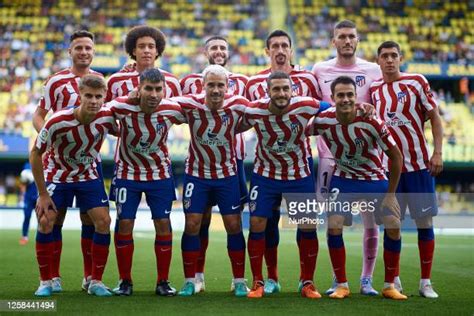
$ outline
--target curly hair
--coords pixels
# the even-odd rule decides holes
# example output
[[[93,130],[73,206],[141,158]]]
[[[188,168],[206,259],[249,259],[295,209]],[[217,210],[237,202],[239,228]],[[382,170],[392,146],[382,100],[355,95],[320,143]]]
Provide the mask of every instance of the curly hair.
[[[133,53],[133,51],[136,47],[137,42],[139,38],[146,37],[152,37],[155,41],[157,52],[157,58],[161,56],[165,48],[166,44],[166,37],[159,29],[143,25],[141,26],[137,26],[131,29],[128,33],[126,37],[124,47],[125,45],[125,50],[130,57],[134,60],[136,60],[136,56]]]

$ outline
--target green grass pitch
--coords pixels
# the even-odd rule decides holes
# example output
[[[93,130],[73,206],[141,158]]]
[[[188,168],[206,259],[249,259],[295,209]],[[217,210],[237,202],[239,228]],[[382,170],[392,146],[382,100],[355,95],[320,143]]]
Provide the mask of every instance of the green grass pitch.
[[[430,300],[418,297],[419,261],[415,233],[403,234],[403,246],[401,258],[401,276],[404,290],[409,296],[408,301],[400,302],[391,301],[377,297],[365,297],[358,294],[358,286],[361,267],[361,233],[347,231],[345,238],[347,257],[347,272],[353,296],[342,301],[329,299],[325,295],[320,301],[301,298],[296,291],[299,272],[298,256],[294,231],[282,231],[279,255],[279,270],[282,292],[259,300],[233,297],[229,290],[231,278],[229,260],[227,255],[225,234],[221,232],[211,232],[206,269],[206,292],[188,298],[176,297],[167,298],[157,297],[154,293],[156,277],[155,259],[153,250],[154,236],[152,232],[135,232],[135,249],[133,269],[134,295],[130,297],[97,298],[80,291],[82,272],[79,231],[64,231],[63,236],[63,253],[61,267],[64,292],[53,296],[57,303],[57,313],[62,314],[100,314],[115,315],[130,314],[139,315],[146,314],[217,315],[228,314],[251,315],[280,314],[291,315],[310,314],[428,314],[474,315],[474,236],[437,236],[436,250],[432,278],[435,288],[440,295],[438,300]],[[28,246],[18,246],[19,231],[0,230],[1,271],[0,276],[0,299],[35,299],[33,293],[38,285],[38,271],[34,251],[34,235],[32,231]],[[330,263],[324,233],[319,232],[320,246],[315,279],[317,286],[322,293],[331,283]],[[178,290],[183,283],[180,249],[180,233],[176,233],[170,280]],[[114,250],[112,246],[103,282],[113,288],[117,281],[117,270]],[[380,290],[383,283],[383,269],[382,248],[380,247],[374,280],[376,289]],[[250,269],[247,263],[246,276],[251,281]]]

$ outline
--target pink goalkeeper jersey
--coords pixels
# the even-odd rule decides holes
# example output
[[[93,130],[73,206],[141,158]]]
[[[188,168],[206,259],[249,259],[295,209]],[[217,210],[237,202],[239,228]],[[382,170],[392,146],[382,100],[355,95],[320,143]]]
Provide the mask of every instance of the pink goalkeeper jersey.
[[[408,172],[420,170],[428,168],[429,158],[429,148],[424,133],[424,125],[426,117],[426,113],[437,108],[437,105],[435,101],[428,82],[424,76],[420,74],[414,74],[402,73],[399,79],[390,83],[386,83],[382,79],[373,83],[370,90],[372,98],[380,118],[385,121],[391,132],[403,156],[403,165],[402,172]],[[387,158],[384,154],[384,162],[387,166]]]
[[[371,100],[369,89],[372,82],[381,78],[382,74],[379,66],[374,63],[366,61],[360,58],[356,58],[355,64],[351,66],[341,66],[337,64],[337,58],[334,58],[327,61],[316,63],[313,67],[312,71],[315,75],[318,81],[322,95],[322,100],[333,103],[331,99],[331,91],[330,87],[333,80],[340,76],[349,76],[356,82],[357,96],[357,102],[359,103],[363,102],[372,103]],[[317,140],[318,155],[322,158],[333,158],[329,149],[319,136]]]
[[[314,120],[313,124],[310,128],[310,134],[322,136],[327,144],[329,144],[331,152],[335,158],[336,164],[336,168],[334,175],[345,178],[361,180],[382,180],[386,179],[385,172],[380,155],[380,149],[386,151],[390,148],[396,145],[388,129],[383,121],[379,119],[364,119],[359,113],[353,122],[347,125],[340,124],[336,117],[336,109],[333,107],[319,114]]]
[[[183,112],[178,104],[166,99],[162,99],[156,110],[150,114],[142,112],[139,105],[129,102],[128,97],[120,97],[107,104],[114,116],[120,123],[120,134],[118,150],[117,170],[116,174],[118,179],[122,179],[138,181],[149,181],[166,179],[171,177],[171,163],[166,142],[169,130],[173,124],[180,124],[186,122]]]
[[[171,99],[180,104],[188,123],[191,137],[187,158],[185,164],[185,172],[189,175],[205,179],[220,179],[231,176],[236,175],[235,133],[238,123],[244,115],[245,109],[248,105],[248,100],[243,97],[234,95],[226,94],[223,107],[217,110],[210,110],[205,103],[205,94],[189,95]]]
[[[180,84],[182,89],[182,95],[193,94],[199,94],[203,92],[202,73],[195,73],[186,76],[180,80]],[[228,72],[229,77],[228,82],[228,94],[238,95],[245,96],[245,87],[248,81],[248,77],[244,75],[232,73]],[[236,158],[240,160],[244,159],[246,155],[245,150],[245,144],[244,133],[236,134]]]

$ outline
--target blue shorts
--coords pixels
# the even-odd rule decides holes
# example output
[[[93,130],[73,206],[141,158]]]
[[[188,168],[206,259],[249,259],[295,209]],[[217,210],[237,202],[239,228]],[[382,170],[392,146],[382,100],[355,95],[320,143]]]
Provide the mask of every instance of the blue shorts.
[[[337,215],[341,215],[345,217],[344,221],[344,225],[348,226],[352,225],[352,216],[360,213],[361,212],[372,212],[374,213],[377,224],[382,224],[382,217],[388,215],[392,215],[391,211],[387,209],[381,210],[381,204],[388,189],[388,180],[363,180],[349,179],[336,176],[333,176],[331,180],[329,196],[331,201],[336,203],[331,203],[331,208],[327,212],[327,216]],[[352,207],[355,206],[352,202],[359,202],[356,207]]]
[[[216,202],[219,208],[221,215],[225,215],[240,214],[241,205],[240,202],[239,177],[236,175],[221,179],[204,179],[184,174],[183,193],[183,208],[185,213],[203,213],[210,204],[212,198]]]
[[[430,173],[428,169],[424,169],[418,171],[402,173],[400,179],[397,189],[397,198],[401,208],[402,218],[403,220],[408,206],[410,215],[412,219],[422,218],[428,216],[436,216],[438,212],[437,200],[435,190],[435,182],[434,178]]]
[[[278,180],[269,178],[253,173],[251,181],[250,200],[249,204],[250,216],[255,216],[269,218],[273,216],[273,210],[280,207],[282,199],[282,195],[285,193],[315,193],[315,185],[314,178],[312,174],[304,178],[296,180]]]
[[[106,194],[102,180],[97,179],[89,181],[72,183],[55,183],[47,182],[46,184],[48,192],[56,206],[57,209],[66,209],[72,205],[74,197],[76,197],[77,204],[80,208],[80,213],[85,213],[92,208],[101,207],[109,207],[109,201]]]
[[[172,208],[172,203],[176,199],[174,181],[172,177],[168,179],[149,181],[138,181],[119,179],[115,179],[116,191],[116,205],[118,217],[120,219],[135,219],[138,207],[141,201],[142,193],[144,193],[146,198],[147,203],[150,208],[152,215],[152,219],[164,219],[169,218]]]
[[[243,160],[237,159],[237,174],[239,178],[240,196],[240,200],[242,207],[247,203],[248,203],[248,190],[246,180],[246,176],[245,171],[244,164]],[[216,201],[215,196],[211,196],[209,206],[213,206],[218,205]]]

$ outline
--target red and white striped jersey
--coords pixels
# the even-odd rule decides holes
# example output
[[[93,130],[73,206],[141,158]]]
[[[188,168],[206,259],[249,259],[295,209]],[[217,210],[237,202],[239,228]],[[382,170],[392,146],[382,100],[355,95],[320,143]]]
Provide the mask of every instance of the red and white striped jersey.
[[[293,69],[289,75],[292,82],[292,86],[293,96],[306,96],[315,98],[319,100],[321,99],[321,91],[317,80],[314,74],[305,70],[297,70]],[[271,69],[269,68],[251,77],[250,78],[246,86],[246,96],[251,102],[259,99],[268,98],[267,89],[267,79],[271,73]]]
[[[102,144],[108,133],[118,133],[118,128],[112,113],[109,109],[102,107],[92,122],[86,125],[80,123],[74,116],[74,108],[70,108],[59,111],[52,115],[46,123],[36,138],[35,145],[38,149],[46,153],[43,158],[44,177],[47,182],[64,183],[71,183],[80,182],[98,179],[99,177],[97,170],[97,158]]]
[[[362,180],[384,180],[386,171],[382,163],[380,155],[380,150],[386,151],[396,145],[387,127],[383,121],[379,119],[364,119],[359,113],[353,122],[347,125],[343,125],[336,119],[336,108],[333,107],[320,113],[314,120],[310,128],[310,134],[315,135],[321,135],[328,146],[336,162],[336,168],[334,175],[344,178]]]
[[[318,81],[321,91],[322,100],[332,103],[330,85],[338,76],[348,76],[354,80],[356,84],[357,100],[358,103],[366,102],[367,103],[372,103],[369,89],[372,82],[381,78],[382,74],[379,66],[375,63],[366,61],[357,57],[353,65],[345,66],[337,64],[337,57],[329,60],[317,63],[313,66],[312,71],[315,75]],[[327,146],[318,136],[317,140],[318,156],[321,158],[332,158],[332,155]]]
[[[219,179],[235,175],[236,171],[235,134],[238,123],[242,117],[249,102],[244,97],[226,94],[223,107],[215,111],[211,111],[205,103],[205,94],[198,95],[189,95],[172,99],[180,104],[188,122],[191,136],[191,140],[185,165],[185,170],[186,174],[197,177],[207,179]]]
[[[397,80],[388,84],[382,80],[376,81],[372,84],[370,90],[373,103],[376,107],[379,117],[384,120],[403,155],[403,165],[402,172],[408,172],[420,170],[428,168],[429,158],[429,148],[424,133],[424,125],[426,113],[437,108],[437,104],[435,101],[428,82],[424,76],[420,74],[414,74],[402,73],[401,77]],[[384,155],[384,162],[386,166],[389,160]]]
[[[257,141],[254,166],[254,172],[258,174],[272,179],[283,180],[294,180],[303,178],[311,175],[310,167],[307,160],[311,157],[307,148],[309,142],[305,133],[308,122],[318,113],[320,106],[319,102],[313,98],[309,97],[292,97],[289,107],[288,112],[282,115],[275,115],[269,111],[270,99],[264,99],[252,102],[246,110],[244,118],[244,124],[252,126],[256,130]]]
[[[180,80],[180,83],[183,95],[190,94],[199,94],[203,92],[203,84],[202,73],[194,73],[186,76]],[[230,94],[245,96],[245,87],[248,81],[248,77],[244,75],[228,72],[228,89],[227,93]]]
[[[185,76],[180,82],[183,95],[190,94],[199,94],[203,92],[203,88],[202,73],[196,73]],[[245,87],[248,81],[248,77],[244,75],[240,74],[236,74],[228,72],[229,79],[228,80],[228,92],[229,94],[245,96]],[[245,150],[245,144],[244,133],[236,134],[236,158],[240,160],[244,159],[246,155]]]
[[[80,102],[79,87],[80,77],[72,73],[71,69],[67,68],[51,76],[45,83],[43,89],[43,96],[40,98],[38,106],[47,111],[55,112],[70,106],[79,106]],[[89,74],[93,74],[103,77],[101,73],[89,69]]]
[[[179,104],[163,98],[155,112],[147,114],[141,111],[139,105],[130,103],[127,97],[120,97],[106,104],[117,120],[119,120],[121,126],[118,149],[118,158],[116,161],[116,175],[118,179],[122,179],[138,181],[144,181],[161,180],[171,177],[171,163],[166,142],[169,130],[173,124],[180,124],[186,122],[183,112]]]
[[[107,85],[108,90],[107,91],[106,102],[111,101],[118,97],[127,96],[134,88],[138,87],[140,80],[140,75],[138,71],[134,70],[132,71],[122,70],[109,77]],[[181,88],[178,79],[172,74],[164,70],[159,69],[162,74],[164,75],[166,84],[165,98],[169,98],[179,96],[181,95]]]

